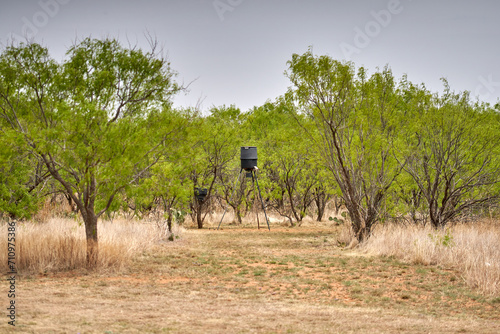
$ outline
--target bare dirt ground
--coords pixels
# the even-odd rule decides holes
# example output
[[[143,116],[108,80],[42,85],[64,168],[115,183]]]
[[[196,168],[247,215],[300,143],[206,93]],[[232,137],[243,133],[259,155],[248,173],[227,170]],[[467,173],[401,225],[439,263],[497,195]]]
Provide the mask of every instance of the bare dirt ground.
[[[175,242],[160,243],[151,251],[141,254],[126,268],[111,272],[89,272],[81,271],[19,277],[16,288],[17,322],[15,329],[8,325],[6,316],[0,325],[0,333],[304,333],[500,333],[500,303],[498,298],[483,297],[466,287],[460,273],[452,269],[433,266],[412,266],[390,258],[364,256],[338,247],[334,230],[330,228],[274,228],[270,231],[252,227],[241,229],[227,227],[222,230],[188,230]],[[2,305],[8,305],[5,292],[2,296]]]

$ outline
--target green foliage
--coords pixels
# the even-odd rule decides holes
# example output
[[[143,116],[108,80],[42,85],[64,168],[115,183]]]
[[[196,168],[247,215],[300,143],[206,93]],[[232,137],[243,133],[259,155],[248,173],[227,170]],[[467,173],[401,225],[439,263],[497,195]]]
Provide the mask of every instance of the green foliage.
[[[455,245],[454,239],[449,229],[447,229],[445,234],[444,235],[436,234],[430,234],[428,235],[429,237],[437,246],[452,247]]]
[[[37,187],[47,179],[44,171],[41,167],[37,160],[23,150],[21,146],[22,138],[6,126],[4,119],[0,118],[2,133],[0,137],[0,214],[4,213],[12,218],[19,219],[28,218],[37,211],[39,202],[41,197]]]
[[[30,191],[29,185],[30,181],[29,172],[29,167],[11,160],[1,160],[5,163],[2,163],[3,167],[0,167],[0,213],[3,212],[9,215],[10,217],[19,219],[28,218],[37,210],[38,199],[36,195]],[[10,166],[5,162],[11,162]]]
[[[343,219],[339,219],[336,217],[333,218],[334,219],[330,219],[332,220],[337,224],[335,225],[340,225],[344,224],[344,220]],[[329,217],[331,218],[333,217],[331,217]]]

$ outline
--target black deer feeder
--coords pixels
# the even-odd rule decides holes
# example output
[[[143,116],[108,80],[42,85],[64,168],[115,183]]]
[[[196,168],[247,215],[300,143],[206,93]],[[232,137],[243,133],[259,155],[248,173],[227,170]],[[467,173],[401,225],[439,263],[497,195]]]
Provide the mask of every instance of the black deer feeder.
[[[197,199],[200,203],[204,202],[205,199],[208,193],[208,190],[205,188],[195,188],[195,195]]]
[[[241,160],[241,167],[240,172],[235,182],[232,193],[230,201],[232,201],[238,180],[245,169],[246,173],[246,177],[251,178],[254,185],[254,191],[256,183],[257,187],[262,206],[265,216],[267,225],[269,230],[270,230],[269,222],[260,190],[257,177],[257,159],[257,147],[251,146],[246,146],[241,148],[240,158]],[[227,206],[226,208],[217,229],[219,229],[223,219],[227,210]],[[260,225],[258,222],[258,226],[260,229]],[[258,214],[257,219],[258,221]]]
[[[241,168],[247,171],[252,171],[256,166],[257,168],[257,147],[241,147],[241,152],[240,156],[241,162]]]

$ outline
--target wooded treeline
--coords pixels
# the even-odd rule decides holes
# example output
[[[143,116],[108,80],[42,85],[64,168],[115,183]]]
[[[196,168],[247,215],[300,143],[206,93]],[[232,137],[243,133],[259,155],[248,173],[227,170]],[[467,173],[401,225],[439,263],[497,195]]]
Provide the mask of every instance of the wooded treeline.
[[[259,181],[267,209],[285,217],[291,225],[300,223],[307,214],[323,221],[326,203],[332,201],[348,210],[347,218],[358,240],[366,240],[375,224],[385,221],[428,224],[438,228],[458,219],[472,219],[491,213],[498,204],[500,173],[500,105],[493,106],[477,101],[467,92],[455,93],[443,79],[443,93],[430,92],[423,84],[414,84],[405,77],[396,80],[388,66],[370,73],[367,69],[308,52],[290,57],[285,75],[290,79],[290,88],[283,96],[244,112],[233,106],[212,107],[206,114],[194,109],[175,109],[172,98],[184,89],[175,82],[175,72],[152,40],[150,51],[124,47],[116,40],[85,39],[69,49],[64,62],[56,62],[45,48],[35,43],[6,46],[0,53],[0,210],[3,217],[20,219],[29,217],[37,211],[43,201],[57,194],[62,194],[83,218],[87,232],[89,262],[97,253],[97,220],[104,214],[131,211],[140,216],[156,209],[169,224],[182,215],[190,215],[199,228],[203,227],[206,212],[230,206],[239,220],[252,209],[254,192],[248,183],[240,182],[231,199],[236,178],[240,171],[240,146],[256,146],[258,150]],[[195,199],[196,188],[208,189],[204,202]]]

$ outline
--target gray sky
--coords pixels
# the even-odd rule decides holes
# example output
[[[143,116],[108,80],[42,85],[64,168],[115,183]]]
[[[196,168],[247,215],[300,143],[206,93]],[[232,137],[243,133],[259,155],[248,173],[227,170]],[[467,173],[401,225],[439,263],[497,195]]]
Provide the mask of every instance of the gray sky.
[[[188,94],[176,97],[176,106],[195,106],[201,98],[203,111],[214,106],[234,104],[244,111],[274,99],[285,92],[289,84],[283,73],[293,53],[304,53],[311,45],[315,54],[327,54],[334,58],[352,60],[357,67],[364,66],[372,71],[388,64],[397,78],[406,73],[411,81],[424,84],[433,91],[442,91],[441,77],[447,78],[452,88],[457,91],[467,90],[484,101],[495,103],[500,95],[500,0],[463,1],[459,0],[330,0],[134,0],[0,0],[0,43],[5,44],[13,37],[17,39],[28,37],[46,46],[57,60],[63,59],[65,50],[77,40],[90,36],[98,38],[113,37],[147,47],[146,33],[153,35],[164,48],[174,70],[178,72],[178,81],[188,83],[194,80]]]

